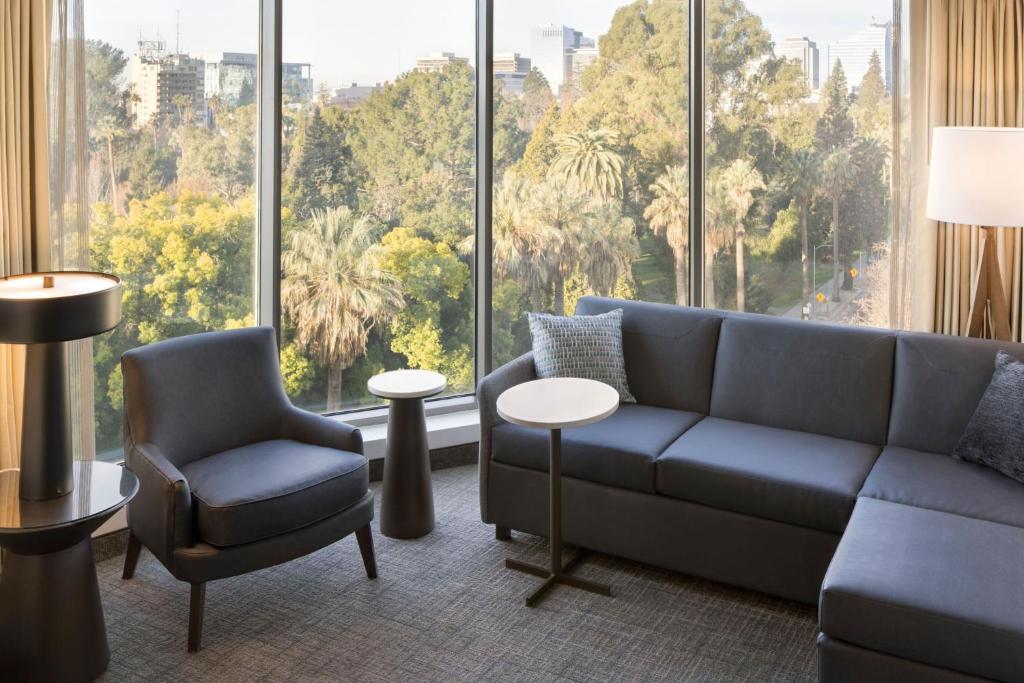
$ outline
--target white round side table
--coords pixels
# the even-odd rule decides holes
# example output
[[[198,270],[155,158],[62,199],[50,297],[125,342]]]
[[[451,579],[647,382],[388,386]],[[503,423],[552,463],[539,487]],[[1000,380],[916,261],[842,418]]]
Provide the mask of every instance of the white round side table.
[[[512,559],[506,559],[506,567],[546,579],[539,588],[525,598],[526,606],[531,607],[538,603],[555,584],[562,584],[604,595],[612,595],[609,586],[570,575],[585,557],[583,551],[563,566],[561,552],[561,430],[591,424],[607,418],[617,410],[619,403],[618,392],[606,384],[592,380],[576,378],[549,378],[526,382],[506,390],[497,398],[497,412],[505,421],[522,426],[549,430],[550,456],[550,567],[546,568]]]
[[[432,531],[434,524],[434,512],[430,474],[429,452],[423,404],[423,399],[441,393],[447,386],[446,378],[439,373],[425,370],[396,370],[377,375],[367,380],[368,391],[373,395],[390,400],[387,436],[382,488],[380,529],[382,534],[391,538],[408,539],[421,537]]]

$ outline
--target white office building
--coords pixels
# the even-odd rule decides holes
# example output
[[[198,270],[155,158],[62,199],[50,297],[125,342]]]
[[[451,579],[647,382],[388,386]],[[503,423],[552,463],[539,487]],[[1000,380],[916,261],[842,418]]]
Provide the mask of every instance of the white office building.
[[[451,52],[438,52],[416,59],[416,71],[425,72],[441,72],[448,66],[455,63],[468,63],[468,58],[464,57],[459,57]]]
[[[501,84],[503,92],[510,95],[518,96],[522,95],[523,82],[531,70],[532,64],[531,59],[523,56],[516,52],[509,52],[505,53],[495,53],[493,61],[493,73],[495,81]]]
[[[797,61],[800,65],[809,90],[813,92],[819,89],[821,83],[819,69],[819,50],[815,42],[805,37],[791,37],[781,40],[776,47],[777,56]]]
[[[832,71],[836,61],[840,61],[851,89],[857,89],[868,70],[872,54],[877,53],[880,59],[886,88],[891,92],[892,76],[893,40],[892,21],[884,23],[873,22],[870,26],[855,33],[847,38],[829,44],[827,53],[828,69],[825,80]]]
[[[531,57],[533,64],[545,77],[554,93],[558,93],[563,85],[572,78],[572,56],[574,51],[584,49],[595,49],[595,41],[570,27],[561,25],[550,24],[531,29]]]

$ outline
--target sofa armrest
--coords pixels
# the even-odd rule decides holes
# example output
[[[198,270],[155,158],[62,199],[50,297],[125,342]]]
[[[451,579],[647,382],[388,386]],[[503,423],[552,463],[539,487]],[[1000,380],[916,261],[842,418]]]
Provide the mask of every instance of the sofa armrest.
[[[491,430],[505,421],[497,413],[496,403],[499,396],[510,387],[537,379],[532,353],[526,353],[490,373],[479,382],[477,393],[480,427],[479,462],[481,518],[486,524],[491,522],[487,508],[487,500],[489,465],[491,457]]]
[[[154,444],[142,444],[128,443],[126,450],[126,466],[139,478],[139,491],[128,507],[128,519],[131,532],[174,574],[173,553],[175,548],[190,547],[194,544],[193,535],[191,491],[184,475],[166,458]]]
[[[302,410],[290,405],[283,416],[283,432],[286,437],[303,443],[363,454],[363,442],[361,433],[358,428],[341,421]]]

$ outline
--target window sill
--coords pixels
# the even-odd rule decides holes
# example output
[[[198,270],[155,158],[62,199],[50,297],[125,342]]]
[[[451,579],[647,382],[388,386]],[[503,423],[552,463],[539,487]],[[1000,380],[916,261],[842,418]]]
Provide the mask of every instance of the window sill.
[[[430,450],[474,443],[479,440],[479,414],[473,402],[469,402],[473,408],[451,411],[452,403],[461,399],[451,399],[446,406],[449,410],[440,410],[436,412],[428,407],[427,424],[428,442]],[[380,416],[367,416],[361,415],[359,420],[345,419],[345,415],[337,415],[330,418],[353,424],[357,422],[364,438],[364,453],[369,461],[382,460],[385,452],[387,428],[387,412],[385,408]],[[127,526],[126,511],[121,509],[94,533],[94,537],[100,536],[124,530]]]

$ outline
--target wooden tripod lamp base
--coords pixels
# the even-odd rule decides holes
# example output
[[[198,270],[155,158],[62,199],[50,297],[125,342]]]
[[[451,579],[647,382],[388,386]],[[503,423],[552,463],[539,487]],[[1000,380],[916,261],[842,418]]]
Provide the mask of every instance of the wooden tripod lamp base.
[[[983,229],[981,245],[981,257],[972,282],[973,294],[969,313],[968,336],[990,338],[1002,341],[1011,341],[1010,317],[996,251],[996,237],[995,228],[987,227]]]

